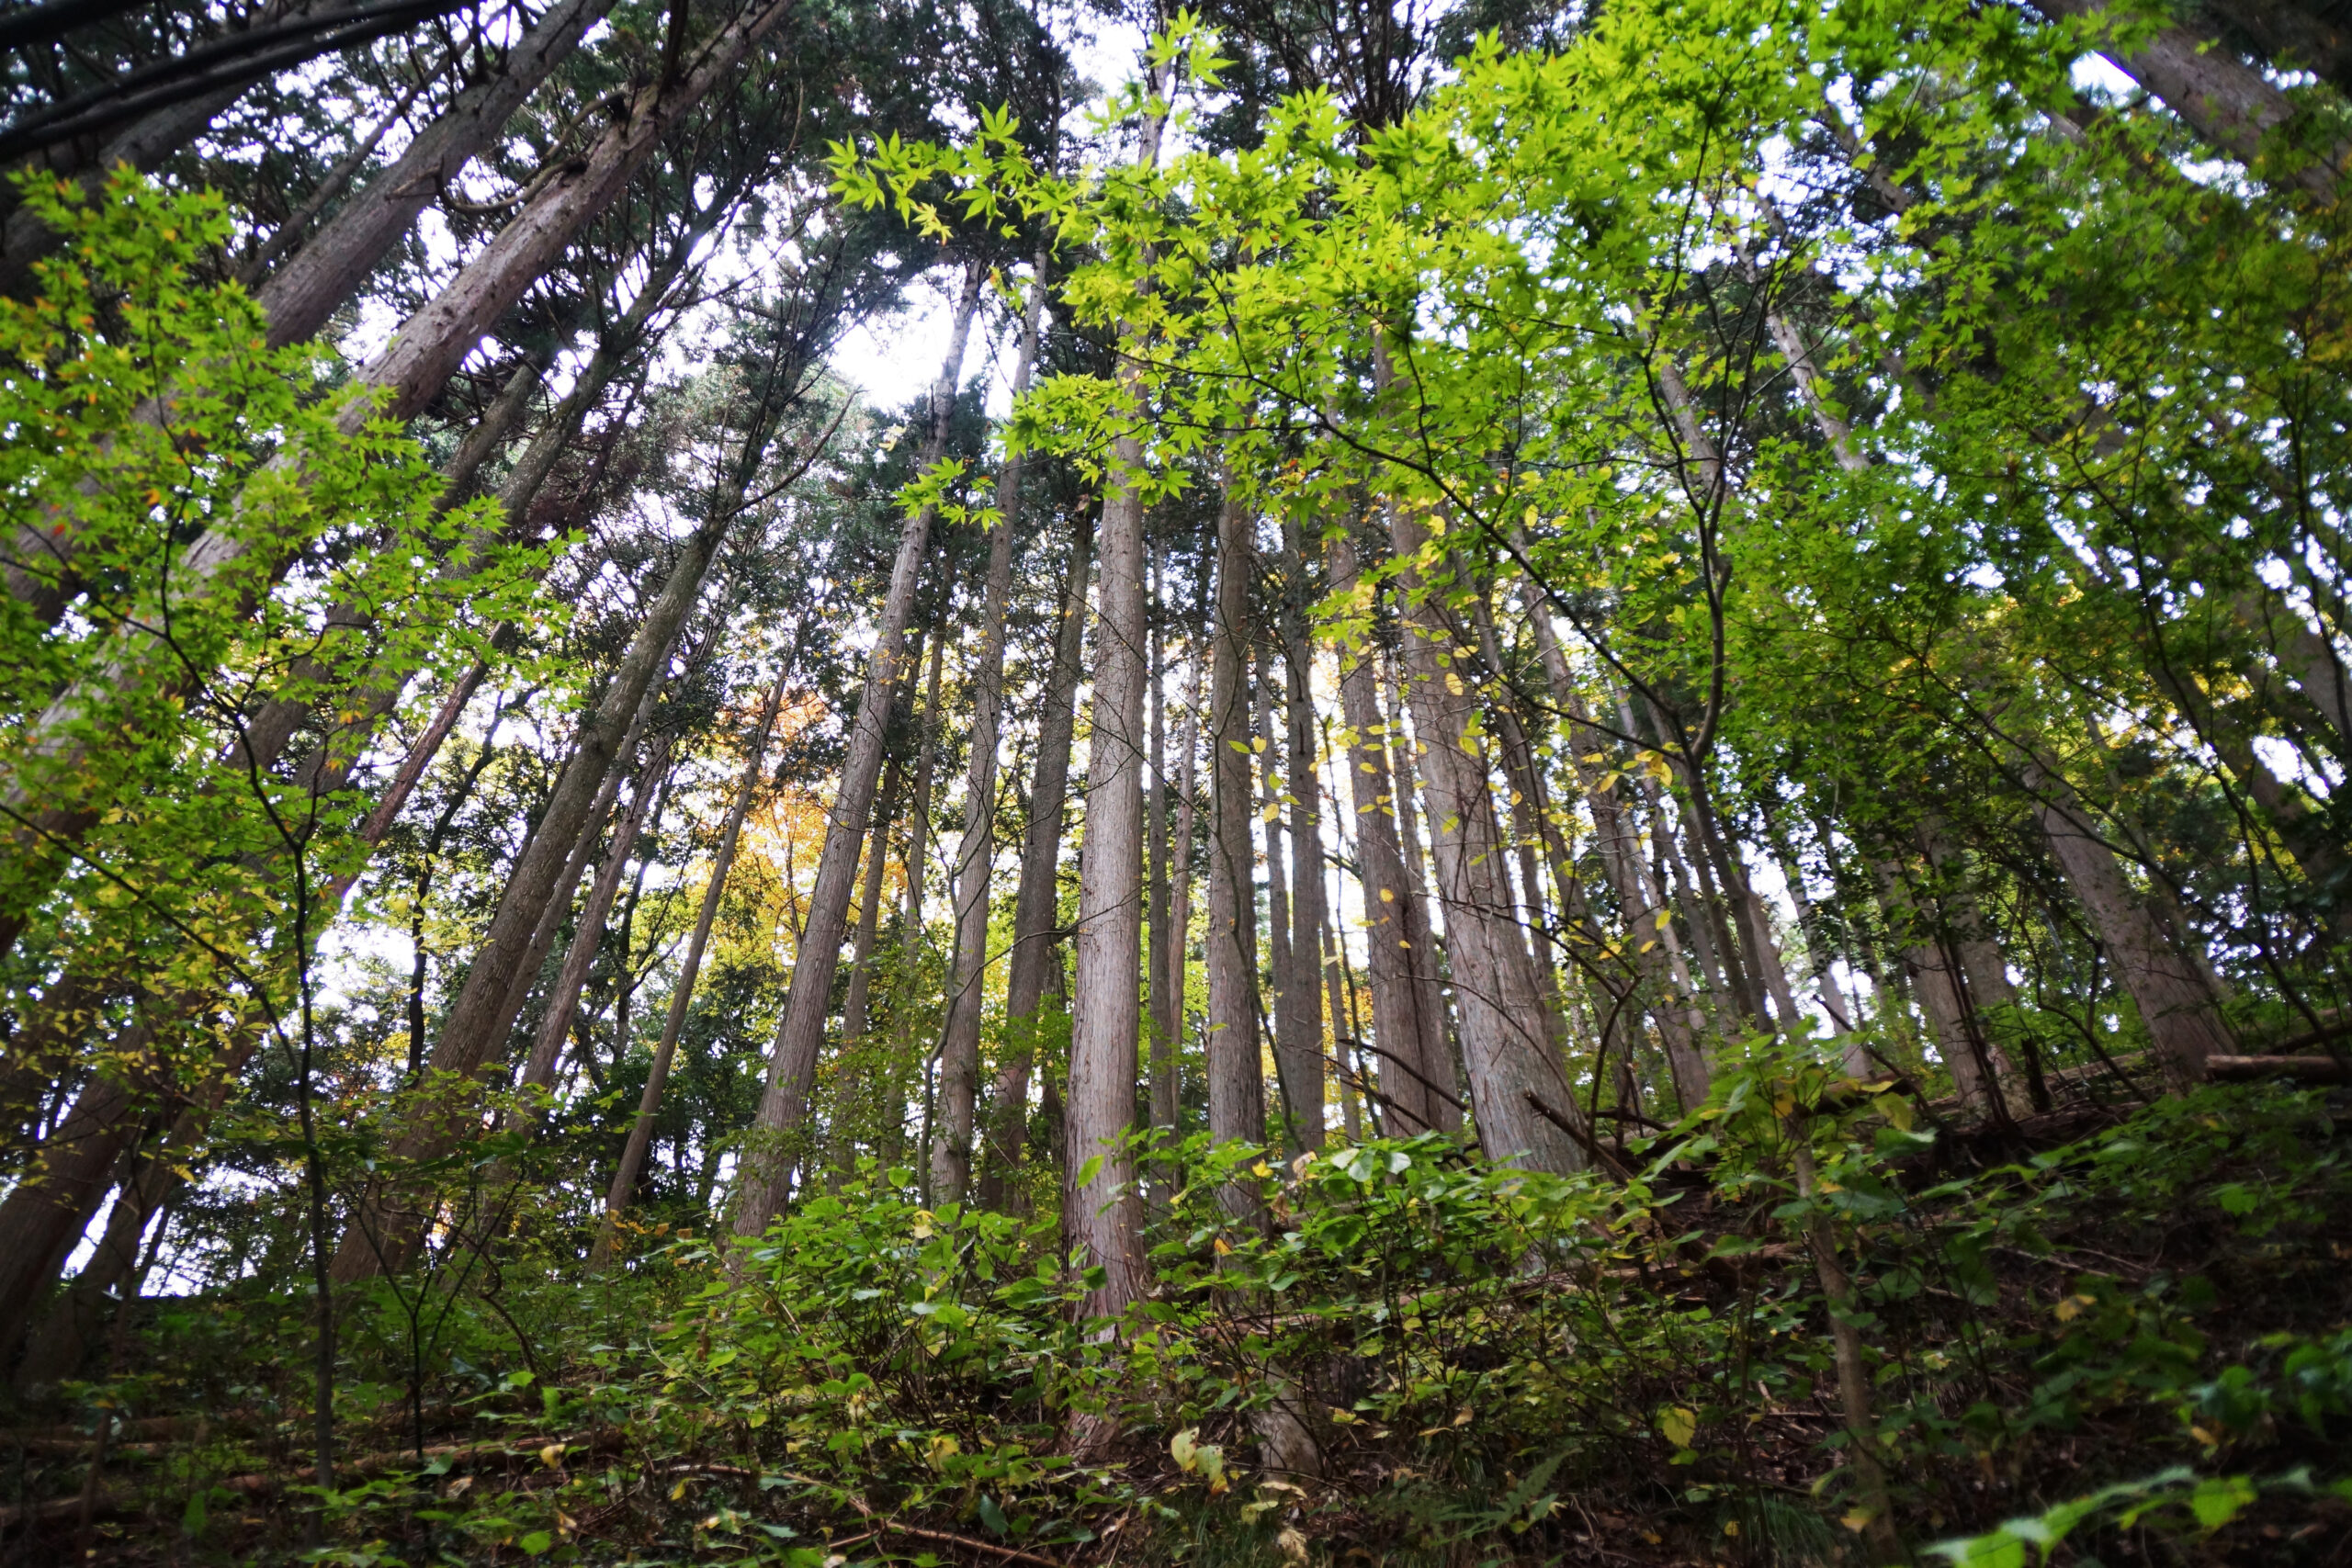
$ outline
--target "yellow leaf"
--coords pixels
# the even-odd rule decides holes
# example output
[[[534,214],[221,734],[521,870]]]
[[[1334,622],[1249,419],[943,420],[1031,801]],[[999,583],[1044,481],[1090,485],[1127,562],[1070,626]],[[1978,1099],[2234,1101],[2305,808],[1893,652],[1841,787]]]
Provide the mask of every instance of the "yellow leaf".
[[[1660,1430],[1677,1449],[1690,1449],[1696,1431],[1696,1413],[1686,1407],[1668,1407],[1659,1415],[1658,1423]]]
[[[547,1445],[539,1450],[539,1458],[544,1465],[551,1469],[558,1467],[561,1461],[565,1450],[565,1445],[560,1442],[554,1442]]]

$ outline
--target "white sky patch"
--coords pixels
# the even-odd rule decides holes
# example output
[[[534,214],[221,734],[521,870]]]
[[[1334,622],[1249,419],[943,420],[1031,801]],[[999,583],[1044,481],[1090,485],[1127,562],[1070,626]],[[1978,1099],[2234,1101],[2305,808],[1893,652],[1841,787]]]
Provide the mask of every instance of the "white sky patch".
[[[2071,69],[2070,79],[2077,88],[2120,99],[2139,92],[2139,85],[2104,55],[2097,52],[2089,52],[2078,59]]]
[[[837,373],[858,389],[876,410],[899,411],[931,390],[947,349],[953,310],[954,273],[944,267],[910,289],[908,306],[896,315],[861,323],[845,335],[832,360]],[[1074,142],[1083,143],[1091,132],[1090,116],[1100,107],[1100,94],[1139,73],[1146,34],[1131,21],[1102,23],[1097,31],[1078,30],[1070,39],[1070,55],[1079,76],[1096,89],[1096,95],[1074,106],[1063,119],[1064,132]],[[965,359],[965,384],[984,371],[987,377],[986,409],[991,417],[1002,418],[1008,412],[1019,323],[984,299]]]

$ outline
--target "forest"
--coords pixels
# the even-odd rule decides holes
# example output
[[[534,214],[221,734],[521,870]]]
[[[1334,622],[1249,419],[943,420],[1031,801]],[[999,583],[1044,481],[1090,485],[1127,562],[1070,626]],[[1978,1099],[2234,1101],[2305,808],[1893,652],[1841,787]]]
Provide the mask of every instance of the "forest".
[[[2337,0],[5,0],[0,17],[0,1564],[776,1563],[790,1568],[2352,1565],[2352,17]]]

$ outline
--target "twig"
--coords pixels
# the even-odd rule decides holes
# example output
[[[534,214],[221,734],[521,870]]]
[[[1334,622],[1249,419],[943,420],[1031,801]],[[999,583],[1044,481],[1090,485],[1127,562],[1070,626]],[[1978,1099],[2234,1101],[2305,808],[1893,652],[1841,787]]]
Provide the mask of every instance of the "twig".
[[[899,1534],[947,1545],[995,1553],[1007,1561],[1032,1564],[1038,1568],[1065,1568],[1056,1560],[1014,1548],[948,1532],[888,1521],[876,1521],[878,1531]]]
[[[949,1532],[901,1523],[880,1517],[854,1493],[842,1492],[844,1498],[874,1529],[871,1533],[894,1533],[937,1543],[995,1553],[1006,1561],[1033,1564],[1037,1568],[1066,1568],[1056,1560],[1012,1547]],[[758,1481],[772,1476],[821,1490],[841,1491],[839,1487],[791,1472],[758,1470],[736,1465],[708,1462],[687,1462],[670,1466],[671,1473],[695,1472]]]

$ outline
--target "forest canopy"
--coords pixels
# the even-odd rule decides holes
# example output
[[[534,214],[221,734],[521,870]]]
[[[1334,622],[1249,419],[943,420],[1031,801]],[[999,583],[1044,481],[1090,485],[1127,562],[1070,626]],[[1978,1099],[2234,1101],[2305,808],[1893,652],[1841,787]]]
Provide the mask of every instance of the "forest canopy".
[[[1213,1],[1199,11],[989,0],[22,0],[0,8],[0,1562],[1033,1563],[2336,1563],[2352,1546],[2352,592],[2337,487],[2352,484],[2352,36],[2318,0]]]

